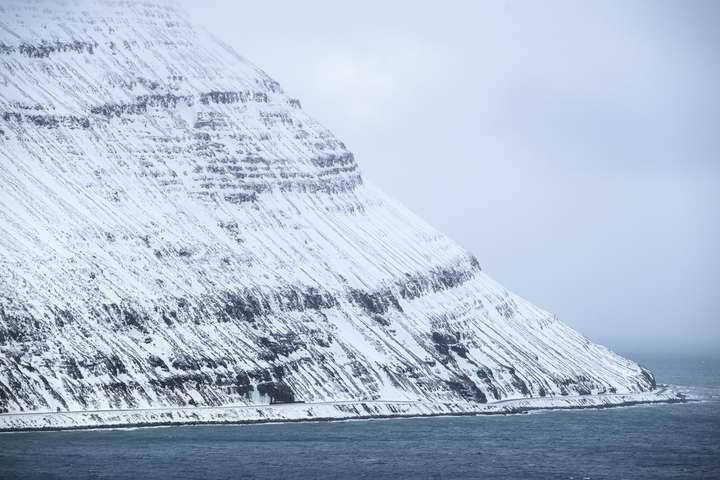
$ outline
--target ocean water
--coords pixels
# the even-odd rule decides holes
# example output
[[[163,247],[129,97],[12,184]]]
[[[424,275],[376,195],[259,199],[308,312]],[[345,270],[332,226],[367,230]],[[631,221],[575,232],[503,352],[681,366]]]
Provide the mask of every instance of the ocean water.
[[[165,427],[161,428],[0,434],[0,479],[214,479],[342,479],[346,478],[381,479],[423,478],[452,479],[720,479],[720,359],[638,359],[655,372],[659,382],[677,385],[705,398],[702,402],[677,405],[638,406],[603,410],[551,411],[509,416],[447,417],[289,424]]]

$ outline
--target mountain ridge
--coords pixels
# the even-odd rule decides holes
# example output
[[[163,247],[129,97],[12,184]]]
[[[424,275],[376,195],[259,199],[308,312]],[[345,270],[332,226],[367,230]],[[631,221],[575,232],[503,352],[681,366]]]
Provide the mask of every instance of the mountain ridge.
[[[299,100],[287,96],[278,83],[223,44],[196,30],[172,2],[78,0],[61,3],[11,0],[0,6],[0,148],[0,405],[8,413],[197,406],[265,405],[278,402],[404,401],[485,404],[500,400],[636,394],[649,398],[656,385],[651,372],[586,339],[550,315],[502,287],[484,273],[475,257],[363,180],[357,162],[345,144],[304,112]]]

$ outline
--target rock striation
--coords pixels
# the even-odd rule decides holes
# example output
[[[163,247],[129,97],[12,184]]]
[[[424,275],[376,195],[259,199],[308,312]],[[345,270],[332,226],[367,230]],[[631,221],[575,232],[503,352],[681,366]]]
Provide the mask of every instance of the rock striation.
[[[0,3],[0,411],[15,413],[268,405],[286,402],[422,402],[426,413],[462,404],[464,412],[482,404],[516,399],[645,394],[656,388],[652,374],[635,363],[587,340],[551,315],[505,289],[483,272],[476,258],[384,194],[364,182],[355,159],[344,143],[313,119],[268,75],[209,35],[193,28],[185,15],[170,2],[135,0],[11,0]]]

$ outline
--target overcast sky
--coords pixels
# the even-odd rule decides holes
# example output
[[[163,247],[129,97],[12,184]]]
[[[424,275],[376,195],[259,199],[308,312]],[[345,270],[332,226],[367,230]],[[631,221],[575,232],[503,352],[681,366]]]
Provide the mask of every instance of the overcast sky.
[[[449,1],[281,1],[181,0],[192,18],[280,82],[289,95],[300,98],[304,109],[338,135],[356,155],[366,180],[379,186],[474,253],[486,271],[510,289],[550,311],[592,339],[624,353],[720,352],[720,2],[712,1]]]

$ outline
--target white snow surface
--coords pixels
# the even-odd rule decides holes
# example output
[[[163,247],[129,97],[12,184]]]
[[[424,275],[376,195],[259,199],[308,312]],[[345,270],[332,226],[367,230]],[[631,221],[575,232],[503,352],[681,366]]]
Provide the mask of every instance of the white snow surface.
[[[636,364],[588,340],[549,314],[510,292],[486,275],[472,255],[378,190],[364,183],[351,151],[328,130],[316,122],[265,73],[190,23],[172,2],[91,0],[35,1],[11,0],[0,3],[0,409],[10,413],[151,409],[161,408],[251,406],[294,400],[308,402],[420,402],[424,412],[447,413],[447,404],[476,405],[516,399],[556,403],[575,396],[607,398],[636,394],[649,400],[656,385],[651,374]],[[143,416],[123,415],[121,423],[144,423]]]

